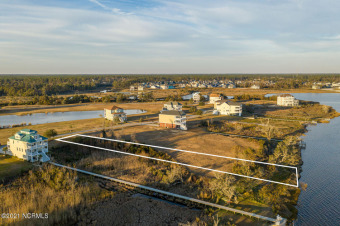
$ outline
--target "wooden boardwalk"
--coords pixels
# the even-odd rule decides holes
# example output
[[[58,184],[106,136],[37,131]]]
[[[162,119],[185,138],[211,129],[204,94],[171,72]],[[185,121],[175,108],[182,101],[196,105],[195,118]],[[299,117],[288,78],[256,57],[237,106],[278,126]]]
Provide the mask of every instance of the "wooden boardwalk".
[[[160,194],[166,197],[171,197],[176,198],[181,200],[185,200],[190,202],[199,204],[204,206],[208,206],[219,209],[228,211],[255,218],[265,221],[275,223],[275,225],[281,225],[281,221],[282,222],[286,220],[280,218],[276,219],[244,211],[220,205],[189,197],[180,195],[173,193],[161,190],[146,186],[135,183],[122,180],[103,175],[94,173],[87,171],[67,166],[52,162],[48,162],[53,165],[64,168],[85,174],[112,181],[116,182],[117,183],[129,186],[136,188],[142,191],[146,191],[155,193]]]

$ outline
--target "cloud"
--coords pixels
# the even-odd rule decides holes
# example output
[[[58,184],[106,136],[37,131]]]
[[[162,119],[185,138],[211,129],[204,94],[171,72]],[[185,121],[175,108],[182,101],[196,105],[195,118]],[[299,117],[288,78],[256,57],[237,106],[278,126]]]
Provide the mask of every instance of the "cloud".
[[[104,9],[109,9],[107,6],[103,4],[96,0],[89,0],[90,2],[94,3],[99,6],[103,8]]]
[[[326,64],[332,70],[339,67],[335,62],[340,52],[338,31],[340,27],[338,21],[340,17],[335,9],[340,7],[340,3],[329,0],[325,0],[325,4],[310,0],[302,1],[231,1],[217,0],[212,2],[200,0],[162,1],[110,1],[88,0],[86,4],[79,5],[74,3],[67,5],[58,1],[47,5],[37,1],[29,4],[25,1],[19,1],[0,3],[0,63],[1,73],[22,71],[43,72],[58,73],[58,71],[87,72],[96,73],[96,65],[99,73],[139,73],[160,73],[217,72],[242,72],[251,71],[255,73],[272,70],[276,67],[277,73],[289,70],[285,66],[290,65],[297,70],[294,64],[299,63],[306,70],[325,70],[323,56],[330,55]],[[307,59],[313,59],[316,63],[310,64]]]

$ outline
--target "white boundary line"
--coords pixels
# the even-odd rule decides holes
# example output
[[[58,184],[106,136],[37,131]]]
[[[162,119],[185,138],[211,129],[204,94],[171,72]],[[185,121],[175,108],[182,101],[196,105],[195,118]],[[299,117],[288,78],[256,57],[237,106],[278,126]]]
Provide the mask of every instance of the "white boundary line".
[[[232,173],[224,171],[207,168],[188,164],[177,162],[161,159],[130,153],[116,150],[99,147],[68,141],[63,140],[63,139],[75,136],[80,136],[93,138],[100,139],[110,140],[120,142],[127,143],[131,143],[144,146],[154,147],[172,150],[181,151],[198,154],[202,154],[216,157],[229,158],[244,161],[253,162],[271,165],[281,166],[282,165],[261,162],[257,161],[247,160],[234,158],[223,156],[213,155],[204,153],[194,152],[182,150],[156,146],[151,145],[147,145],[136,143],[117,140],[112,139],[102,138],[92,136],[88,136],[77,134],[74,135],[57,139],[56,140],[61,142],[73,144],[92,148],[108,151],[127,155],[135,156],[148,159],[159,161],[176,164],[185,166],[195,168],[211,171],[228,174],[236,176],[248,178],[258,180],[275,183],[294,187],[298,187],[298,182],[297,167],[285,166],[282,167],[294,168],[296,169],[297,185],[294,185],[275,181],[263,179],[255,177],[247,176],[239,174]]]
[[[223,158],[235,160],[250,162],[262,164],[269,165],[284,167],[294,169],[298,168],[296,167],[291,166],[276,164],[258,161],[244,159],[231,157],[224,156],[211,154],[199,152],[184,150],[171,148],[159,146],[145,144],[133,142],[124,141],[120,140],[104,138],[79,134],[76,134],[76,136],[79,136],[93,138],[97,139],[106,140],[117,142],[137,145],[150,147],[163,149],[168,150],[178,151],[181,152],[185,152],[193,154],[203,155],[221,158]],[[64,138],[59,138],[62,139],[66,139]]]

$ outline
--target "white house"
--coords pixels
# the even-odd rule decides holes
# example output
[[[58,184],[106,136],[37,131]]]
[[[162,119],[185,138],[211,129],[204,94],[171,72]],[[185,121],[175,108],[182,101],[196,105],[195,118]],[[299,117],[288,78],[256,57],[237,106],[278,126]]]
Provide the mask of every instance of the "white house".
[[[282,94],[277,97],[277,105],[282,106],[298,106],[299,104],[299,100],[295,99],[295,97],[290,94]]]
[[[48,139],[38,134],[37,131],[29,129],[22,129],[13,136],[9,137],[7,144],[7,149],[6,153],[2,152],[2,153],[11,155],[28,161],[33,162],[40,161],[45,162],[50,160],[46,153],[48,152]]]
[[[143,91],[144,90],[144,86],[140,85],[138,87],[138,91]]]
[[[201,96],[199,92],[196,92],[192,94],[192,98],[194,102],[200,102],[200,100]]]
[[[260,86],[255,84],[250,87],[252,89],[260,89]]]
[[[136,91],[137,90],[136,86],[131,85],[130,87],[130,91]]]
[[[114,121],[116,119],[117,119],[122,122],[128,121],[127,120],[127,118],[126,114],[123,109],[113,105],[113,106],[104,109],[104,118],[105,118],[109,120]]]
[[[229,83],[228,86],[228,88],[232,89],[236,88],[236,85],[231,83]]]
[[[164,84],[159,87],[162,89],[169,89],[169,86],[165,84]]]
[[[241,116],[242,114],[242,104],[237,102],[228,101],[224,100],[219,101],[215,102],[214,106],[214,110],[218,112],[221,115],[232,115]]]
[[[164,104],[163,110],[169,110],[167,111],[171,110],[182,111],[182,104],[178,102],[168,102]]]
[[[223,95],[214,93],[213,93],[211,94],[210,94],[209,98],[209,102],[210,104],[214,104],[215,102],[220,101],[224,99]]]

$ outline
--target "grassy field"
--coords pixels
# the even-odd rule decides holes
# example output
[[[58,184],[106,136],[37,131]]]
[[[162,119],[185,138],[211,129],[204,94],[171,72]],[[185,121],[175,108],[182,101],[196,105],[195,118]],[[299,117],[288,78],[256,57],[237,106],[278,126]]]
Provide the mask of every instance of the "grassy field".
[[[101,103],[81,104],[59,105],[30,105],[25,105],[9,106],[3,107],[0,111],[0,115],[6,115],[10,114],[23,115],[37,113],[50,113],[57,112],[80,111],[87,111],[102,110],[113,105],[119,106],[124,109],[139,109],[148,111],[148,113],[155,113],[161,110],[164,103],[162,102],[146,102],[144,103],[106,103],[108,104]]]
[[[8,178],[16,176],[21,173],[27,171],[33,167],[32,164],[26,161],[19,159],[15,157],[8,156],[2,155],[0,153],[0,182]]]

